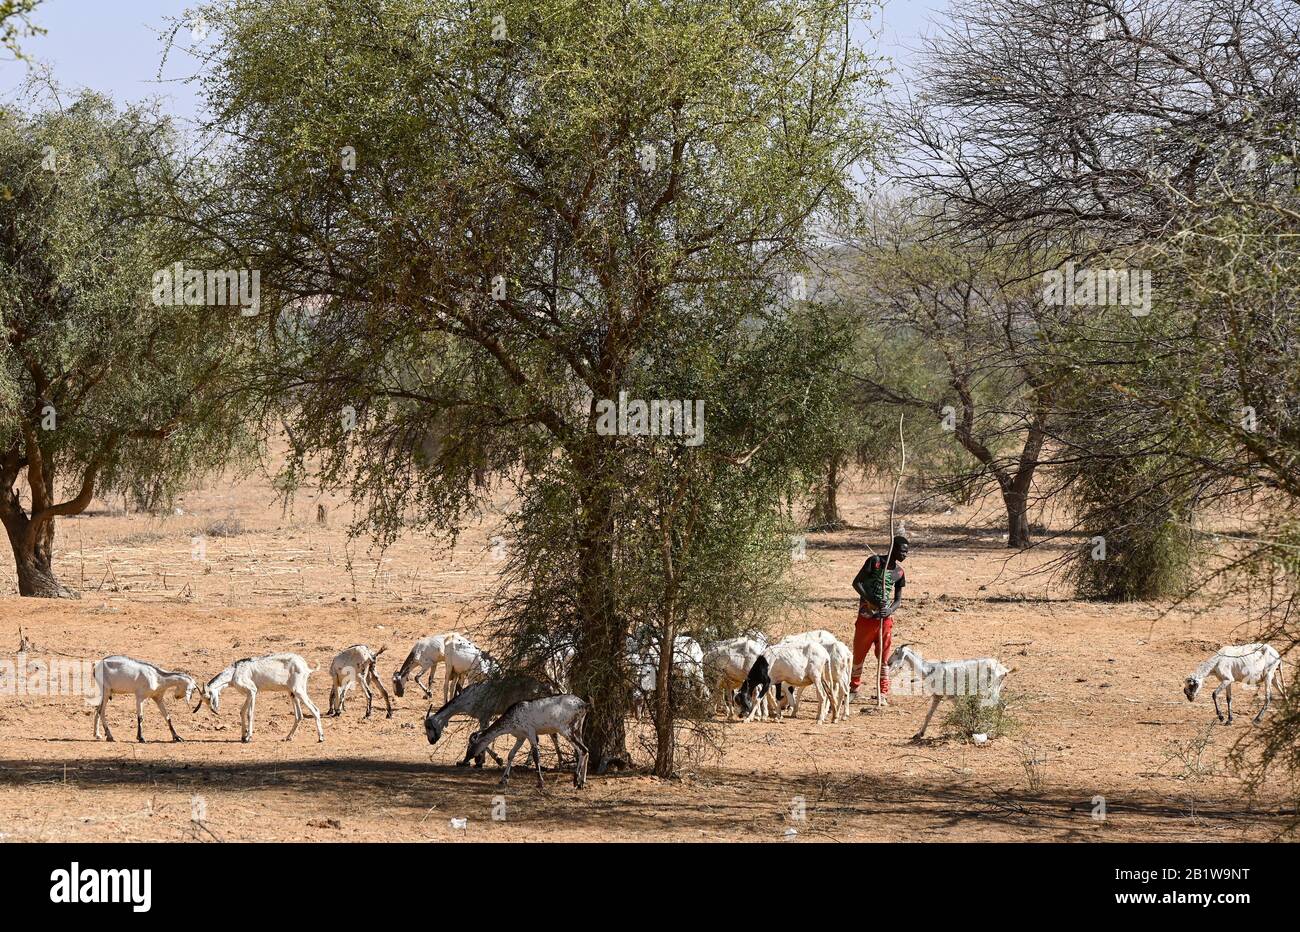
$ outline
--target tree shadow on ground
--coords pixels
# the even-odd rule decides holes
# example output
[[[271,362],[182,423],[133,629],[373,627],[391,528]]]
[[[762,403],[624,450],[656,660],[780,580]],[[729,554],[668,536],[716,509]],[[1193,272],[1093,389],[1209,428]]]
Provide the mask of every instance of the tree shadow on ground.
[[[1197,799],[1194,820],[1187,801],[1155,793],[1106,796],[1107,826],[1095,819],[1093,801],[1105,788],[1059,783],[1039,792],[993,786],[971,778],[897,774],[884,781],[877,775],[778,772],[748,775],[702,770],[686,781],[654,781],[637,771],[590,777],[587,790],[574,789],[570,771],[546,770],[546,791],[537,789],[535,773],[518,757],[509,787],[498,787],[499,770],[370,758],[199,763],[84,758],[62,761],[0,760],[0,789],[59,784],[80,790],[174,787],[181,792],[295,793],[347,799],[349,806],[406,809],[417,819],[434,808],[446,813],[489,812],[497,795],[506,796],[516,819],[538,829],[582,830],[608,837],[682,835],[754,839],[782,837],[791,826],[802,836],[836,838],[838,833],[859,838],[910,831],[951,840],[1001,833],[1041,838],[1071,835],[1088,840],[1109,840],[1116,834],[1102,829],[1114,826],[1147,837],[1176,837],[1195,824],[1279,832],[1295,815],[1284,809],[1252,809],[1244,799],[1230,794]],[[708,802],[700,801],[699,786],[708,785]],[[806,822],[792,815],[800,805],[807,814]]]

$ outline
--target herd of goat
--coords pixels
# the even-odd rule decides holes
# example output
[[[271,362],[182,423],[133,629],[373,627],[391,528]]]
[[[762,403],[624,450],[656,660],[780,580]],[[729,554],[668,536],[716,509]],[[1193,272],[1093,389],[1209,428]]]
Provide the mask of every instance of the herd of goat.
[[[393,691],[402,698],[409,679],[432,701],[433,679],[440,665],[444,668],[443,705],[428,708],[424,723],[428,742],[436,744],[454,716],[478,720],[461,763],[482,766],[488,754],[504,769],[500,783],[507,783],[515,756],[526,740],[541,784],[539,737],[549,735],[563,764],[560,736],[574,748],[574,783],[584,785],[588,753],[581,732],[591,704],[568,692],[572,649],[558,649],[548,658],[541,678],[507,671],[469,639],[455,632],[419,639],[393,677]],[[771,643],[761,636],[731,638],[703,647],[688,635],[675,638],[672,653],[672,675],[713,698],[731,719],[737,713],[745,721],[797,715],[800,691],[810,687],[818,699],[817,723],[842,721],[848,713],[852,651],[827,630],[814,630]],[[203,685],[186,673],[165,671],[154,664],[124,656],[108,656],[94,666],[101,699],[94,715],[94,736],[114,740],[104,713],[113,695],[135,695],[137,739],[143,743],[143,712],[146,699],[155,702],[176,741],[181,741],[164,700],[175,696],[218,714],[222,692],[229,687],[244,695],[241,741],[251,742],[259,693],[288,692],[296,720],[284,740],[292,740],[307,711],[314,718],[319,742],[324,740],[320,711],[308,696],[307,681],[314,669],[300,655],[285,652],[237,660]],[[892,652],[886,664],[890,677],[907,676],[933,701],[916,738],[922,737],[942,699],[976,695],[984,702],[997,702],[1009,670],[994,658],[928,662],[911,646],[900,646]],[[1282,696],[1281,655],[1266,643],[1222,647],[1183,681],[1186,699],[1194,701],[1208,677],[1220,681],[1211,694],[1219,721],[1232,722],[1232,684],[1264,686],[1264,702],[1254,720],[1257,724],[1270,705],[1274,687]],[[365,719],[373,713],[375,689],[384,697],[387,717],[393,717],[392,699],[376,669],[380,651],[356,644],[339,653],[330,664],[331,691],[327,716],[342,715],[349,692],[357,686],[366,698]],[[658,645],[653,637],[628,638],[627,653],[636,686],[634,710],[639,719],[658,682]],[[491,749],[495,739],[510,736],[517,740],[504,761]],[[1226,693],[1226,718],[1219,706],[1219,694]]]

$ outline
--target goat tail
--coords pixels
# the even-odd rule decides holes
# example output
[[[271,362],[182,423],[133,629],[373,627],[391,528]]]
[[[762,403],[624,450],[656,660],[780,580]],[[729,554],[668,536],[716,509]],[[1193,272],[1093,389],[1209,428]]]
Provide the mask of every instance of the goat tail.
[[[387,650],[387,646],[385,643],[379,650],[374,653],[374,659],[376,660]]]

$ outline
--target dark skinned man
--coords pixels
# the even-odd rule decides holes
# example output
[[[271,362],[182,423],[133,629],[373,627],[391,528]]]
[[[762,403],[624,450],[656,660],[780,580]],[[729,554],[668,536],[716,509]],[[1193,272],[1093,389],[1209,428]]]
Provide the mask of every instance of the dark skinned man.
[[[875,649],[881,666],[879,687],[882,698],[889,693],[888,677],[884,665],[891,651],[893,615],[901,602],[905,579],[901,563],[906,559],[909,548],[908,540],[902,534],[894,537],[888,552],[885,556],[874,554],[868,558],[853,581],[853,586],[860,599],[853,644],[853,663],[850,687],[850,701],[857,698],[860,688],[864,663],[869,652]]]

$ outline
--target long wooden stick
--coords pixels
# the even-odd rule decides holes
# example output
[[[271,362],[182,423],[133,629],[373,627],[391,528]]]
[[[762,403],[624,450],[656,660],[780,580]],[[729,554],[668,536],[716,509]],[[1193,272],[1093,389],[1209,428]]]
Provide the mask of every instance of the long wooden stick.
[[[905,469],[906,457],[903,424],[904,414],[900,412],[899,426],[900,448],[900,465],[892,496],[889,523],[889,532],[890,544],[883,572],[888,573],[894,555],[895,519],[897,497]],[[879,619],[877,645],[877,686],[876,695],[878,710],[883,704],[881,685],[884,675],[883,641],[884,615]],[[894,594],[891,589],[890,598]]]

